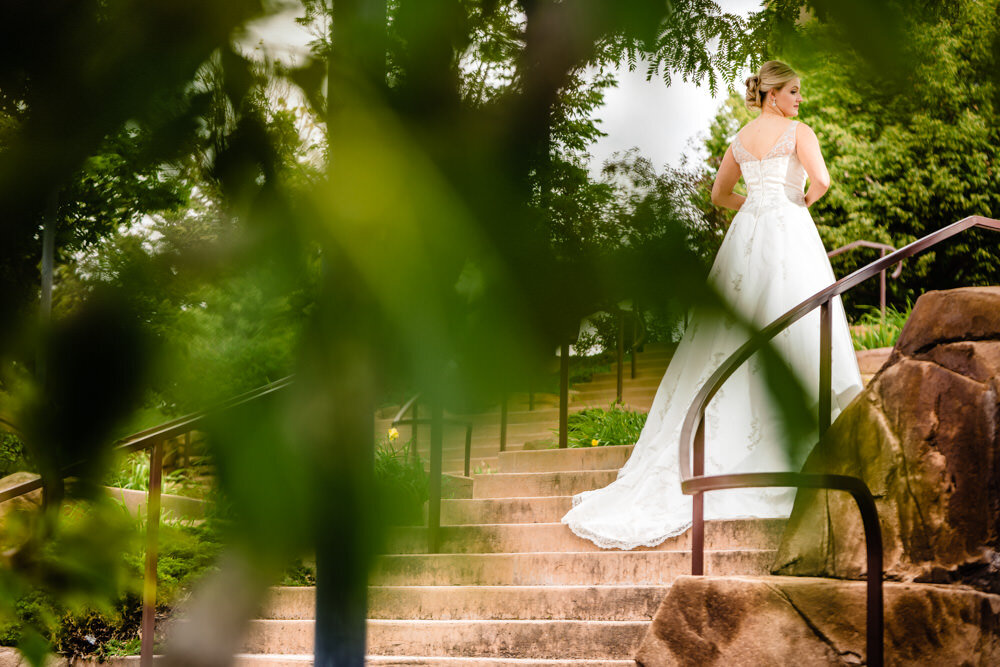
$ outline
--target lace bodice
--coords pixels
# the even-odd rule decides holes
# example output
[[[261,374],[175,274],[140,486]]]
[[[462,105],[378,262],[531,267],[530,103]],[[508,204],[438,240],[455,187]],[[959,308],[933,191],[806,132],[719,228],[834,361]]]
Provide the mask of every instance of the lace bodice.
[[[748,192],[747,202],[743,205],[759,206],[780,201],[789,201],[801,206],[805,206],[804,189],[806,177],[805,171],[796,154],[796,128],[799,121],[791,121],[764,158],[758,159],[744,147],[738,133],[732,144],[733,155],[740,167]]]

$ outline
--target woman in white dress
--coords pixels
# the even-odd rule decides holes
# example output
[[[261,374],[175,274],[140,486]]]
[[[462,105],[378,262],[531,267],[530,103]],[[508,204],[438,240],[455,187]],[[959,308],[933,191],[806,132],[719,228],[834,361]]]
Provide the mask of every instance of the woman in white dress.
[[[741,128],[726,152],[713,185],[712,202],[738,211],[724,239],[708,279],[736,310],[761,328],[834,281],[832,270],[808,209],[828,190],[830,180],[815,133],[806,125],[794,120],[801,100],[799,77],[785,64],[771,60],[747,80],[747,106],[761,109],[759,116]],[[696,312],[659,386],[644,428],[628,461],[610,486],[575,495],[572,509],[561,519],[573,532],[605,548],[631,549],[641,546],[654,546],[691,526],[691,498],[681,493],[678,452],[681,425],[696,393],[715,369],[746,340],[746,333],[732,321]],[[802,462],[788,460],[779,416],[755,356],[729,378],[705,411],[706,474],[796,471]],[[788,516],[795,492],[789,489],[747,489],[711,492],[705,495],[705,519]],[[774,344],[818,402],[819,314],[815,310],[775,337]],[[833,418],[861,391],[862,383],[840,299],[833,303]],[[733,192],[741,174],[748,190],[746,198]]]

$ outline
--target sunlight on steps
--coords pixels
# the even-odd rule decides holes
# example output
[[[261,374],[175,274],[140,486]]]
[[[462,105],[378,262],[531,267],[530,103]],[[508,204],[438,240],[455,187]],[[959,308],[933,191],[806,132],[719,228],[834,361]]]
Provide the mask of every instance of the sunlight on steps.
[[[368,664],[374,665],[536,665],[635,665],[632,657],[671,581],[690,569],[690,534],[679,535],[658,546],[626,552],[602,549],[574,535],[558,521],[570,507],[572,494],[609,484],[630,455],[632,446],[524,451],[526,441],[551,436],[558,423],[558,409],[541,405],[536,411],[511,410],[507,451],[499,452],[499,417],[496,411],[474,416],[473,464],[491,472],[473,475],[472,498],[442,500],[441,554],[426,554],[426,527],[402,527],[392,530],[387,553],[375,562],[369,594]],[[274,588],[261,618],[253,622],[237,664],[277,666],[311,664],[315,594],[311,587]],[[706,524],[706,565],[708,574],[766,575],[783,527],[783,519],[712,521]],[[637,379],[624,375],[625,399],[632,407],[648,410],[670,356],[663,351],[639,356]],[[615,369],[574,388],[571,410],[612,403],[616,392]],[[461,471],[465,435],[457,430],[445,437],[445,470]],[[887,350],[858,354],[867,381],[882,364]],[[430,440],[421,431],[423,449]]]
[[[426,527],[400,527],[390,532],[387,552],[374,564],[369,591],[368,665],[533,665],[635,665],[632,657],[671,581],[690,570],[690,535],[682,534],[656,547],[628,551],[603,550],[571,533],[559,520],[571,505],[572,494],[609,484],[630,454],[632,446],[524,451],[525,441],[551,436],[558,423],[558,410],[541,405],[537,411],[511,410],[507,452],[499,452],[499,421],[496,412],[469,416],[475,421],[472,468],[488,460],[490,473],[473,475],[471,498],[442,500],[441,553],[426,554]],[[274,588],[260,618],[252,622],[242,651],[234,664],[276,667],[311,663],[316,595],[311,587]],[[783,527],[783,519],[712,521],[706,525],[706,571],[717,574],[766,574]],[[639,357],[637,379],[625,375],[625,400],[636,409],[648,410],[669,358],[668,350],[652,346],[649,353]],[[592,404],[605,407],[615,399],[615,368],[575,388],[572,411]],[[445,434],[445,470],[461,470],[464,433]],[[421,431],[422,450],[430,440]],[[388,419],[376,423],[388,429]]]

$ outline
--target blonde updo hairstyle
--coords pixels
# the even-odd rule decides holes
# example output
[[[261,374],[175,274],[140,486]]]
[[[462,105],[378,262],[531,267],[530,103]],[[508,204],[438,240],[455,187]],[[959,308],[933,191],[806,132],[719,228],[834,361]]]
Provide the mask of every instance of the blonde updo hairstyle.
[[[748,109],[762,108],[766,93],[773,89],[780,89],[798,75],[785,63],[778,61],[768,61],[763,64],[757,74],[752,75],[746,79],[746,91],[745,102]]]

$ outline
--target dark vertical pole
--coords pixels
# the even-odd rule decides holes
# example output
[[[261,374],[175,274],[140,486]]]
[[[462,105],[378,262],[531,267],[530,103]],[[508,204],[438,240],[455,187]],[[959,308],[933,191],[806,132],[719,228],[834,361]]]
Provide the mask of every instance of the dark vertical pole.
[[[41,266],[41,287],[39,317],[39,324],[43,331],[48,329],[51,319],[53,275],[54,269],[54,252],[58,205],[58,196],[56,192],[51,192],[47,202],[43,230]],[[40,345],[37,350],[36,367],[36,379],[44,386],[47,373],[47,357],[44,346]]]
[[[141,648],[140,659],[141,667],[152,667],[153,659],[157,581],[158,535],[160,512],[162,477],[163,441],[156,441],[150,452],[150,474],[147,498],[147,514],[145,567],[141,624]]]
[[[819,422],[820,436],[824,435],[831,423],[832,403],[832,332],[831,301],[828,300],[822,304],[820,314],[820,358],[819,381]]]
[[[440,545],[440,525],[442,465],[443,427],[443,409],[439,398],[435,397],[431,404],[430,464],[429,484],[428,535],[428,553],[437,553]]]
[[[328,356],[326,378],[317,380],[318,386],[331,386],[331,419],[329,464],[314,472],[321,493],[316,530],[316,599],[314,667],[365,667],[368,595],[366,578],[373,526],[369,516],[374,482],[374,377],[372,372],[376,359],[372,341],[378,339],[376,308],[355,270],[339,258],[328,258],[324,267],[330,274],[325,306],[339,300],[337,316],[327,315],[327,339],[320,344]],[[330,178],[337,178],[341,148],[352,128],[344,124],[359,91],[382,97],[386,92],[387,0],[337,0],[322,7],[331,11],[329,40],[332,45],[327,58],[326,119]]]
[[[560,392],[559,415],[559,448],[568,448],[568,409],[569,343],[563,343],[560,349]]]
[[[470,474],[471,455],[472,437],[472,426],[471,424],[466,427],[465,447],[464,464],[464,476],[469,478]]]
[[[508,395],[505,393],[503,397],[501,405],[500,426],[500,451],[503,452],[506,450],[508,415]]]
[[[881,323],[884,326],[886,314],[886,269],[883,269],[880,273],[880,301]],[[882,248],[880,251],[880,259],[885,257],[886,249]]]
[[[414,460],[416,461],[419,452],[418,445],[418,431],[419,427],[418,422],[418,405],[419,401],[415,401],[412,406],[412,420],[413,418],[411,433],[412,445],[411,445],[414,456]]]
[[[623,398],[623,374],[624,370],[623,366],[624,360],[624,312],[619,308],[618,313],[617,358],[617,402],[622,404]]]
[[[533,412],[534,408],[534,398],[535,398],[533,390],[529,390],[528,403],[528,410]]]
[[[867,571],[867,585],[866,664],[875,667],[882,667],[884,663],[884,617],[883,594],[883,562],[884,558],[882,536],[875,501],[867,487],[851,492],[861,512],[866,543]]]
[[[637,307],[633,305],[632,341],[631,346],[631,371],[630,375],[631,379],[635,379],[637,375],[637,344],[639,327],[638,323],[639,313]]]
[[[692,498],[692,575],[699,576],[704,575],[704,496],[700,492],[694,494]],[[704,476],[705,422],[705,417],[703,413],[696,432],[694,443],[694,450],[693,473],[694,477]]]

